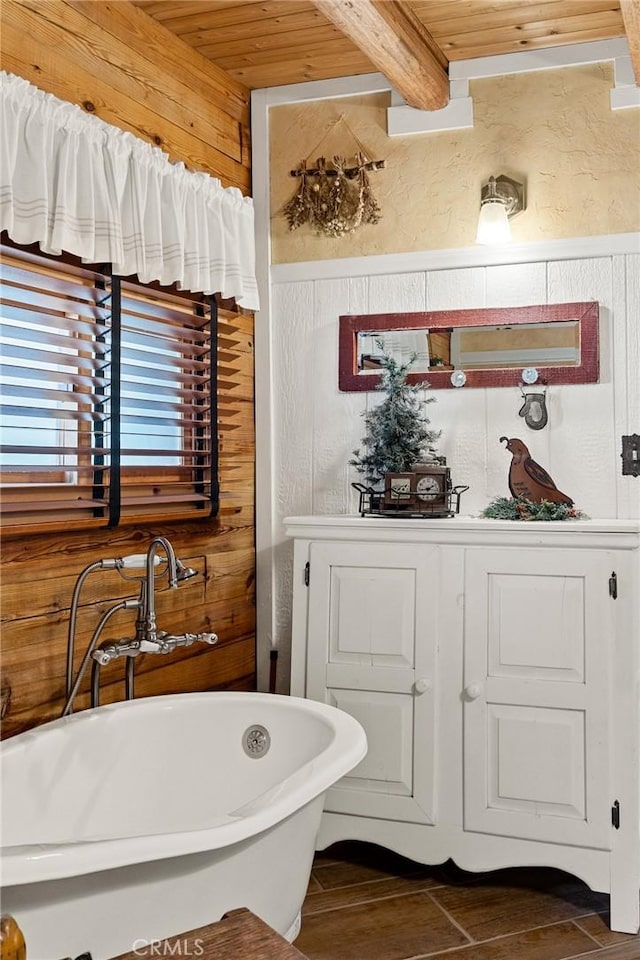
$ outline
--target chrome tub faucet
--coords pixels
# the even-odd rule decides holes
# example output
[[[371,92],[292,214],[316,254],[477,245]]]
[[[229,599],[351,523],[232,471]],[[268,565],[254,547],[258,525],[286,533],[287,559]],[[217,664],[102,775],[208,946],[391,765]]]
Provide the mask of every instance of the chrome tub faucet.
[[[169,589],[176,589],[179,583],[197,575],[197,571],[184,565],[177,557],[169,539],[159,536],[152,540],[146,554],[98,561],[88,565],[80,574],[75,585],[71,604],[68,639],[66,677],[66,701],[61,716],[69,715],[88,663],[92,659],[91,707],[99,705],[100,667],[124,656],[128,658],[125,675],[125,699],[134,699],[134,659],[141,654],[167,654],[179,647],[186,647],[198,642],[214,645],[219,640],[214,632],[172,634],[157,629],[155,602],[155,587],[157,578],[167,576]],[[126,580],[136,580],[140,582],[139,598],[120,601],[108,609],[102,617],[90,640],[75,678],[73,672],[76,621],[80,590],[87,575],[94,570],[115,570]],[[125,609],[137,609],[135,639],[125,639],[97,644],[105,626],[113,614]],[[160,548],[164,553],[166,567],[156,574],[155,568],[163,562],[157,555]],[[127,569],[144,567],[144,576],[127,574]]]
[[[97,647],[91,654],[92,659],[102,666],[106,665],[123,656],[134,657],[144,653],[159,654],[169,654],[179,647],[187,647],[197,642],[201,642],[212,645],[218,642],[218,636],[214,633],[208,633],[173,635],[160,631],[153,640],[125,640],[118,642],[108,642]]]

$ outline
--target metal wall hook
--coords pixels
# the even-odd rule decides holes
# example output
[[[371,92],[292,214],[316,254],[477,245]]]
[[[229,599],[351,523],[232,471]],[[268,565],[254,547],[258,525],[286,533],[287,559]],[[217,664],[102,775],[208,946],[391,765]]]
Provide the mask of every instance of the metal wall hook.
[[[519,416],[523,417],[527,426],[534,430],[540,430],[544,428],[548,421],[548,414],[546,406],[546,393],[525,393],[521,388],[521,394],[525,401],[519,411]]]

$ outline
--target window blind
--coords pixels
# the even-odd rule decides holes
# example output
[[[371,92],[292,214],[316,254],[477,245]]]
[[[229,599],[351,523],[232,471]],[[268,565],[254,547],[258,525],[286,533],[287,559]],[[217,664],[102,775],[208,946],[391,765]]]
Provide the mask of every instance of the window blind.
[[[190,298],[112,276],[107,269],[94,270],[18,249],[2,247],[0,337],[1,518],[3,527],[30,530],[90,526],[113,526],[125,521],[203,517],[216,513],[218,504],[217,465],[216,341],[217,314],[214,298]]]
[[[124,280],[120,290],[120,430],[120,510],[123,517],[160,517],[209,515],[218,495],[214,474],[213,453],[217,418],[215,376],[215,365],[212,361],[212,344],[215,340],[217,318],[214,301],[203,303],[154,291]]]

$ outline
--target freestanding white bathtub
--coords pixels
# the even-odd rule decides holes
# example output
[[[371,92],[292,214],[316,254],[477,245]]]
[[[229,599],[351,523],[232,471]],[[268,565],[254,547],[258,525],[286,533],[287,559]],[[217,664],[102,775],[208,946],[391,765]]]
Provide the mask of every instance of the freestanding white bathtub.
[[[290,940],[298,933],[300,909],[307,886],[326,789],[356,765],[367,751],[364,730],[347,714],[315,701],[265,694],[221,692],[155,697],[106,706],[47,724],[9,740],[1,745],[2,783],[2,910],[15,918],[24,932],[29,960],[51,960],[88,951],[98,960],[146,946],[150,942],[214,922],[230,909],[246,906]],[[271,742],[264,754],[244,752],[245,733],[262,728],[267,731]],[[254,750],[265,743],[264,734],[248,734]]]

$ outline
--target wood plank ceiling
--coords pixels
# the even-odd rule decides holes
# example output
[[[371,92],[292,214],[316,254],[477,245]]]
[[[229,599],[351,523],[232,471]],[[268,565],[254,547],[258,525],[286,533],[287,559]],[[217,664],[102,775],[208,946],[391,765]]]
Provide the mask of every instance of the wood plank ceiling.
[[[428,110],[441,106],[448,62],[452,61],[624,36],[626,27],[632,52],[638,51],[640,0],[401,0],[185,0],[134,0],[135,4],[236,79],[251,89],[380,71],[384,73],[409,102]],[[640,53],[635,53],[636,76],[640,76]]]

